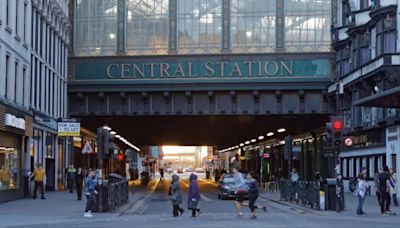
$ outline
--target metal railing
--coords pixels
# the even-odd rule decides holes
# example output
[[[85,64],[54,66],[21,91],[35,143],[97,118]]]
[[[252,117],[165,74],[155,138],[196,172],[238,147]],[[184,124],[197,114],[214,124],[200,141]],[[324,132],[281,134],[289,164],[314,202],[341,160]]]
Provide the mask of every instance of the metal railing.
[[[280,201],[287,201],[296,203],[304,206],[308,206],[315,209],[320,209],[320,183],[313,181],[303,181],[293,182],[290,180],[286,180],[284,179],[279,181],[280,197]]]
[[[128,201],[128,183],[125,181],[119,181],[117,182],[109,183],[108,186],[108,205],[109,211],[112,211],[118,207],[124,204]]]

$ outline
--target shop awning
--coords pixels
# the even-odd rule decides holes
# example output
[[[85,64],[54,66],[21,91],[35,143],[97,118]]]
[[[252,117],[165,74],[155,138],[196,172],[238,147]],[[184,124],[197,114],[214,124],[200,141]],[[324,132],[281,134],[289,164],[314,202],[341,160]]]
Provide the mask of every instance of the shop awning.
[[[378,107],[389,108],[400,108],[400,87],[397,87],[390,89],[374,95],[363,98],[355,102],[354,101],[354,105],[359,106]]]

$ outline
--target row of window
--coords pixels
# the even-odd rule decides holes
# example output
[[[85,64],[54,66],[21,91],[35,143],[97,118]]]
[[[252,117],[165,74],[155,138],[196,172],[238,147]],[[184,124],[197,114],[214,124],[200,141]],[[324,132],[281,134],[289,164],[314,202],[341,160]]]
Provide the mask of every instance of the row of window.
[[[379,169],[382,169],[383,165],[386,164],[386,154],[382,154],[378,155],[372,155],[356,157],[350,157],[342,158],[340,159],[340,163],[341,171],[343,178],[353,178],[358,176],[359,172],[361,172],[362,168],[366,168],[367,172],[367,178],[374,178],[375,174],[376,173],[377,173]]]
[[[5,0],[5,2],[0,1],[0,9],[5,8],[5,19],[4,17],[6,29],[9,33],[14,33],[17,40],[21,40],[21,38],[25,44],[28,38],[27,34],[28,30],[27,24],[28,22],[28,2],[23,0]],[[2,19],[0,16],[0,20]]]
[[[343,76],[347,74],[352,70],[358,69],[361,66],[369,62],[370,60],[383,54],[389,54],[396,53],[396,24],[395,15],[387,15],[380,20],[375,26],[366,30],[360,32],[350,37],[348,45],[337,51],[336,60],[336,72],[339,76]]]
[[[277,21],[277,15],[281,7],[277,7],[277,0],[230,0],[230,16],[227,22],[223,20],[223,0],[178,0],[176,5],[177,15],[170,15],[170,0],[141,0],[139,4],[138,0],[126,0],[125,22],[126,26],[126,45],[128,54],[167,54],[170,42],[177,43],[177,52],[181,54],[196,53],[219,53],[222,47],[223,39],[223,25],[230,24],[229,33],[224,34],[224,39],[229,39],[232,52],[271,52],[275,51],[277,39],[285,40],[285,50],[291,52],[330,51],[331,0],[311,0],[307,1],[291,0],[284,0],[284,22]],[[75,55],[115,55],[118,36],[117,31],[118,11],[117,0],[75,0],[74,31],[74,41]],[[175,28],[177,32],[177,39],[172,41],[169,32]],[[284,29],[284,37],[278,37],[277,29],[281,25]]]
[[[1,61],[4,61],[0,66],[2,66],[0,69],[0,74],[4,75],[3,84],[1,89],[2,91],[2,95],[7,99],[23,106],[27,106],[26,105],[28,101],[25,98],[28,91],[27,70],[28,66],[24,65],[21,60],[13,56],[5,49],[5,57],[2,51],[2,47],[0,46]]]
[[[60,78],[56,72],[34,55],[32,55],[31,60],[31,81],[32,85],[31,96],[31,101],[32,107],[54,116],[59,117],[64,116],[65,112],[66,98],[65,99],[66,84],[65,80],[61,77]]]
[[[66,62],[67,56],[66,49],[66,45],[53,29],[51,29],[50,25],[46,23],[46,20],[42,17],[40,13],[35,10],[32,12],[31,25],[32,31],[31,42],[32,48],[36,53],[39,56],[49,65],[62,75],[66,75]]]

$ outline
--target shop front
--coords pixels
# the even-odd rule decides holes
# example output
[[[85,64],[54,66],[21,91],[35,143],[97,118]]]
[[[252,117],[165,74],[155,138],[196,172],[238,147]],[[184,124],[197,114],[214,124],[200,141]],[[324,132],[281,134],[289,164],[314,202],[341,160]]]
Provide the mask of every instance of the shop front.
[[[24,167],[26,155],[25,150],[25,144],[32,131],[32,118],[21,111],[0,104],[0,203],[25,197],[24,196],[24,177],[27,173]]]

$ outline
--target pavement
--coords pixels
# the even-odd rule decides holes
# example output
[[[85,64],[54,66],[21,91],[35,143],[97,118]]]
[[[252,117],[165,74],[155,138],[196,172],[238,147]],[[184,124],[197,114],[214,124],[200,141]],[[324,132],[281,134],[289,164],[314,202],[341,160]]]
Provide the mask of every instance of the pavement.
[[[248,220],[251,214],[247,206],[242,207],[244,218],[237,220],[233,200],[217,200],[216,183],[210,180],[206,180],[201,176],[198,182],[201,194],[201,200],[198,205],[202,212],[200,216],[192,218],[187,210],[187,192],[189,183],[187,174],[182,174],[180,183],[183,193],[183,206],[185,213],[181,216],[176,218],[172,216],[172,207],[167,193],[171,182],[169,174],[164,181],[154,180],[147,186],[142,186],[137,182],[129,182],[136,193],[130,196],[130,202],[112,213],[94,213],[94,218],[83,218],[83,211],[86,201],[76,201],[75,195],[65,192],[48,193],[45,200],[26,199],[0,204],[0,227],[38,227],[42,228],[53,227],[95,228],[100,227],[194,227],[275,227],[364,227],[400,227],[400,216],[381,217],[377,201],[374,196],[367,196],[364,209],[368,216],[359,216],[355,214],[357,198],[350,194],[346,194],[346,210],[340,213],[329,211],[320,211],[286,202],[280,202],[277,193],[262,193],[256,204],[267,205],[268,213],[257,211],[258,220]],[[392,208],[393,211],[400,213],[399,208]]]

